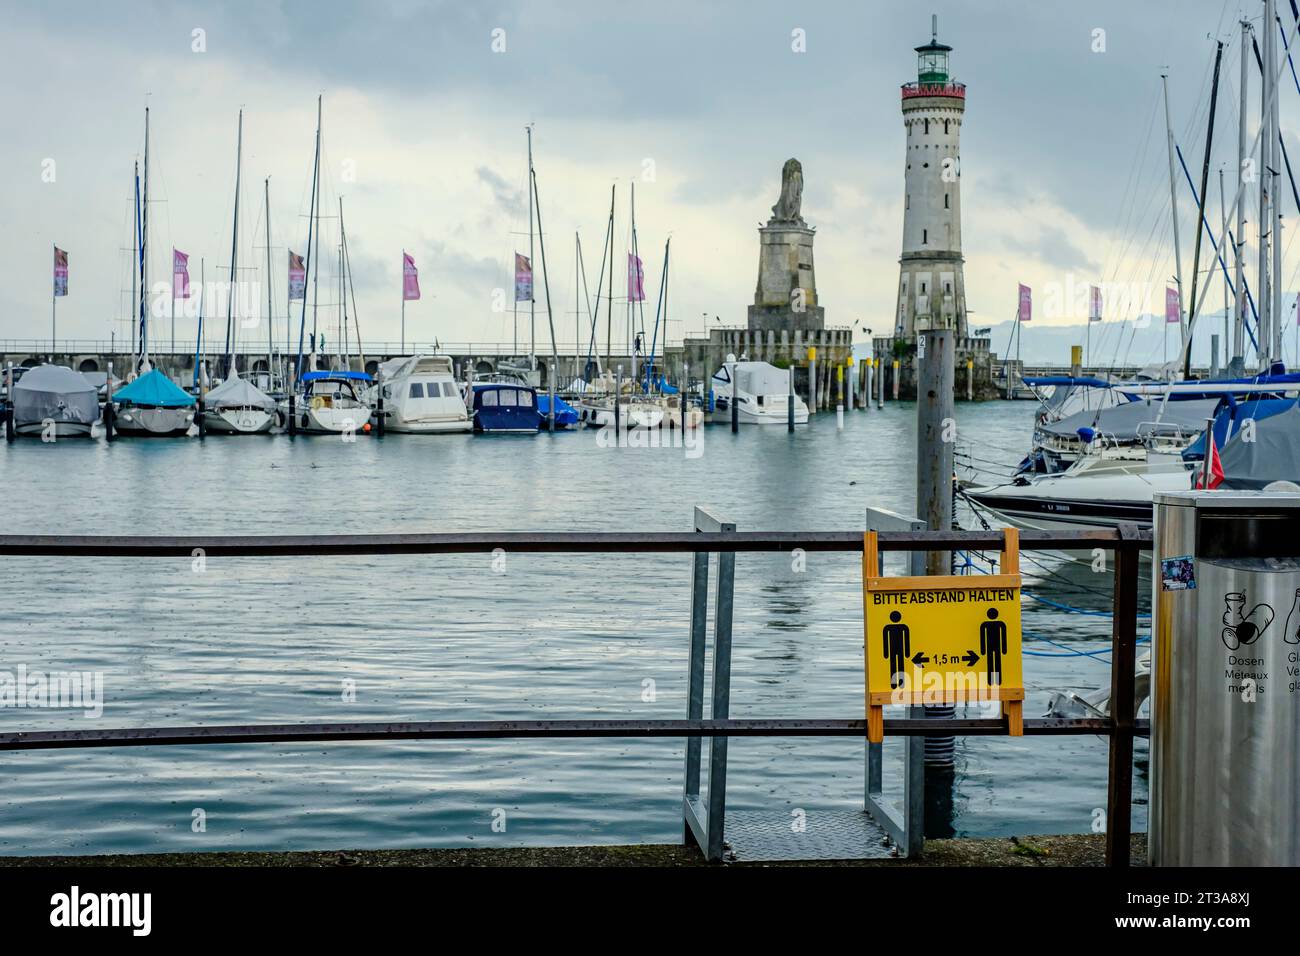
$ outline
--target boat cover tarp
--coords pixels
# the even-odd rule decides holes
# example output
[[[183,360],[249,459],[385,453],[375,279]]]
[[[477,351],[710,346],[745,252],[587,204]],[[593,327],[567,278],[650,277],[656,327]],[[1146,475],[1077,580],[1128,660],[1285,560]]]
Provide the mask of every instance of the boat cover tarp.
[[[309,382],[324,379],[342,379],[368,382],[373,380],[369,374],[363,372],[339,370],[341,371],[313,371],[302,374],[301,382]]]
[[[193,406],[196,402],[195,398],[173,383],[164,373],[157,369],[153,369],[112,394],[114,401],[140,406],[163,407],[171,408]]]
[[[1247,420],[1258,421],[1286,411],[1298,405],[1296,399],[1257,398],[1238,403],[1225,401],[1215,418],[1214,431],[1216,446],[1222,450],[1229,440],[1240,432]],[[1185,460],[1202,460],[1204,455],[1205,438],[1203,433],[1181,454]]]
[[[1176,431],[1190,434],[1204,428],[1206,420],[1214,415],[1220,399],[1216,398],[1163,403],[1159,401],[1139,401],[1127,402],[1107,409],[1082,411],[1042,427],[1042,431],[1061,437],[1077,437],[1079,428],[1089,428],[1112,440],[1120,442],[1132,442],[1153,434],[1169,434]]]
[[[13,401],[15,421],[20,424],[46,421],[92,423],[99,419],[99,407],[96,388],[82,375],[66,367],[46,364],[29,370],[13,387],[14,395]]]
[[[248,407],[259,408],[269,412],[274,410],[276,406],[275,400],[263,392],[254,385],[236,374],[232,374],[229,378],[207,393],[205,400],[207,406],[213,408],[241,408]]]
[[[1253,440],[1244,440],[1243,432],[1237,432],[1221,451],[1220,458],[1224,473],[1224,486],[1239,490],[1260,489],[1275,481],[1287,481],[1300,484],[1300,408],[1292,401],[1289,408],[1271,416],[1257,419],[1253,431]]]
[[[786,395],[790,387],[787,370],[777,368],[765,362],[742,362],[735,365],[737,382],[741,391],[751,395]]]
[[[565,426],[577,424],[579,418],[577,411],[568,403],[557,395],[555,399],[556,403],[555,421],[557,426]],[[550,408],[550,394],[538,391],[537,396],[537,406],[539,416],[545,428],[549,420]]]

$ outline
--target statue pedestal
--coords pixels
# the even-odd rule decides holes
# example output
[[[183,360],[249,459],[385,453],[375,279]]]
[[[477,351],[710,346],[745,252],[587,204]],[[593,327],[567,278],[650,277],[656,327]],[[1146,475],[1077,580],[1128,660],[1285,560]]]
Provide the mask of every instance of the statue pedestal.
[[[760,263],[754,303],[748,310],[748,328],[753,331],[824,330],[824,311],[817,301],[813,255],[814,230],[801,221],[778,221],[774,219],[760,229]]]

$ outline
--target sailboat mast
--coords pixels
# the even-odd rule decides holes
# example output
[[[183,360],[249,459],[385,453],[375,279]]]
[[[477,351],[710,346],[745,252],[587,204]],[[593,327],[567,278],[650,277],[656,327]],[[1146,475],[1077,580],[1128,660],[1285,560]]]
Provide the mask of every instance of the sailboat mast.
[[[553,314],[549,292],[549,282],[545,256],[544,236],[541,227],[540,201],[536,205],[539,239],[548,324],[552,347],[552,372],[548,377],[550,397],[548,416],[549,429],[553,432],[555,427],[555,418],[556,408],[554,375],[558,373],[558,350],[556,342]],[[534,199],[538,199],[535,172],[530,172],[531,189]]]
[[[1180,345],[1185,342],[1185,329],[1183,319],[1183,294],[1180,233],[1178,219],[1175,171],[1175,148],[1170,115],[1167,78],[1167,73],[1161,73],[1164,96],[1164,102],[1167,133],[1167,145],[1171,202],[1171,211],[1174,245],[1175,280],[1179,303],[1179,315]],[[1164,337],[1167,344],[1167,320]],[[1167,347],[1164,359],[1167,360]]]
[[[1280,179],[1283,163],[1281,140],[1279,96],[1270,96],[1270,135],[1268,140],[1270,160],[1264,172],[1272,177],[1270,190],[1272,249],[1272,299],[1270,329],[1272,336],[1268,365],[1282,359],[1282,204],[1280,200],[1281,183]],[[1276,0],[1266,0],[1265,29],[1269,36],[1269,52],[1267,63],[1271,76],[1270,82],[1276,84],[1278,75],[1275,71],[1278,63],[1278,36],[1280,25],[1276,11]]]
[[[150,124],[150,110],[146,106],[145,143],[143,169],[143,190],[141,203],[140,284],[140,345],[142,366],[148,363],[149,346],[148,339],[148,207]]]
[[[365,372],[366,361],[360,333],[358,311],[355,296],[355,291],[350,262],[350,252],[346,237],[346,230],[340,212],[340,230],[344,261],[344,271],[346,278],[347,288],[351,295],[353,328],[357,345],[359,360],[358,370]]]
[[[238,231],[242,165],[242,108],[238,116],[237,152],[236,175],[232,235],[231,260],[229,274],[229,286],[227,298],[225,374],[228,376],[232,371],[237,374],[234,353],[236,345],[235,340],[233,319],[237,269]]]
[[[607,334],[605,370],[607,374],[611,363],[612,340],[612,308],[613,298],[612,289],[614,266],[614,253],[613,230],[615,203],[616,185],[611,185],[610,225],[609,262],[608,292],[607,299]]]
[[[316,369],[316,358],[319,345],[318,330],[319,283],[320,211],[320,191],[319,184],[314,194],[314,208],[313,215],[316,221],[315,238],[315,257],[317,261],[317,268],[313,276],[313,327],[311,360],[312,370]],[[318,96],[318,119],[316,157],[316,165],[319,169],[321,141],[321,101]]]
[[[294,368],[295,386],[301,381],[303,352],[304,346],[306,310],[306,296],[304,291],[301,310],[298,350]],[[321,97],[318,96],[318,121],[314,159],[311,202],[314,208],[316,194],[319,183],[320,131]],[[310,270],[312,265],[312,244],[315,221],[314,216],[309,216],[309,232],[306,255],[305,270]]]
[[[1236,204],[1236,227],[1234,249],[1235,281],[1236,298],[1231,353],[1234,362],[1243,358],[1246,298],[1244,285],[1245,203],[1239,199]],[[1251,28],[1249,21],[1244,19],[1240,22],[1241,38],[1240,98],[1238,133],[1238,193],[1244,200],[1246,169],[1248,107],[1247,94],[1249,73],[1247,51]]]
[[[533,123],[526,126],[528,142],[529,210],[529,259],[530,269],[534,268],[534,197],[535,187],[531,136]],[[530,368],[536,369],[535,322],[535,289],[530,289],[530,302],[529,306],[530,314]]]
[[[131,336],[132,371],[137,367],[140,299],[138,291],[140,260],[140,191],[139,160],[133,163],[132,254],[130,265],[131,285],[131,294],[130,305],[133,313],[130,318]]]
[[[1261,74],[1259,179],[1258,263],[1257,296],[1258,300],[1257,363],[1260,370],[1267,369],[1271,342],[1272,298],[1269,270],[1270,264],[1271,217],[1270,210],[1273,185],[1268,170],[1271,152],[1269,148],[1271,133],[1270,123],[1271,111],[1269,105],[1271,77],[1271,26],[1268,21],[1269,6],[1265,5],[1265,20],[1260,41],[1262,63]]]
[[[628,346],[631,364],[631,381],[635,383],[638,379],[638,365],[635,338],[635,321],[637,305],[634,295],[636,288],[635,282],[638,253],[635,214],[635,180],[630,183],[630,203],[631,259],[628,266],[627,302],[628,326],[627,324]]]
[[[578,376],[578,358],[581,336],[579,315],[580,315],[581,294],[580,281],[581,250],[579,233],[575,230],[575,301],[574,305],[575,325],[575,349],[574,370],[575,380]]]
[[[343,239],[343,208],[342,197],[338,197],[339,209],[340,233],[339,254],[339,285],[341,316],[341,332],[342,336],[344,365],[345,370],[351,371],[347,324],[346,273]]]
[[[273,283],[271,249],[271,238],[269,216],[269,175],[264,181],[265,223],[267,306],[267,323],[268,341],[267,364],[267,378],[268,390],[273,390],[274,386],[273,378],[274,326],[272,296],[272,289]]]

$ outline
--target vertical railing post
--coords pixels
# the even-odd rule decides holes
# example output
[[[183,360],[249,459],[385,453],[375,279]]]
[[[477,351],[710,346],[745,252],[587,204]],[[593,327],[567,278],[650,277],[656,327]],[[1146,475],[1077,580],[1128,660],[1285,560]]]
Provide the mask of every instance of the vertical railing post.
[[[697,551],[692,556],[692,579],[687,691],[688,703],[687,718],[691,720],[703,719],[708,592],[709,551]],[[692,822],[700,794],[701,759],[702,739],[696,735],[686,739],[683,806],[685,844],[701,842],[693,831]],[[699,531],[701,509],[696,508],[695,530]],[[701,844],[700,850],[708,849]]]
[[[729,716],[735,551],[719,552],[714,630],[712,703],[710,717],[715,720],[726,720]],[[721,859],[723,850],[728,740],[726,736],[713,736],[710,749],[707,832],[708,836],[707,858],[712,861]],[[723,522],[719,532],[735,532],[736,524]]]
[[[1121,525],[1115,553],[1111,688],[1110,701],[1111,731],[1109,746],[1109,758],[1106,845],[1106,864],[1115,867],[1129,867],[1131,854],[1131,811],[1135,705],[1136,628],[1139,577],[1139,556],[1134,540],[1138,532],[1132,525]]]

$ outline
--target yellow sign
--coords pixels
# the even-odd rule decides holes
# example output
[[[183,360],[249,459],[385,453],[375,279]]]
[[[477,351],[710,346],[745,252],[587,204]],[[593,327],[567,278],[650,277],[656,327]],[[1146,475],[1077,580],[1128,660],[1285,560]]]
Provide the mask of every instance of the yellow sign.
[[[883,706],[890,704],[946,704],[985,701],[1001,701],[1011,735],[1022,734],[1023,678],[1018,531],[1006,529],[1000,575],[887,577],[880,576],[876,535],[869,531],[864,545],[864,635],[868,736],[873,743],[883,739]]]

